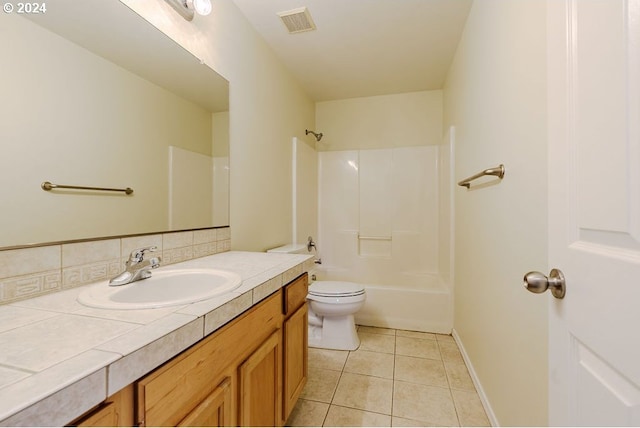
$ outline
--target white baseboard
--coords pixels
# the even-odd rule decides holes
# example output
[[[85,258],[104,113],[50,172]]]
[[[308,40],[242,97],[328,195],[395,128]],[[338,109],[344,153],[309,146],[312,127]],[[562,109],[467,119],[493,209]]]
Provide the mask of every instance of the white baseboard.
[[[452,335],[462,355],[464,361],[466,365],[482,404],[489,420],[489,421],[493,427],[498,427],[500,426],[490,404],[489,400],[484,391],[471,361],[457,332],[454,327],[452,331]]]

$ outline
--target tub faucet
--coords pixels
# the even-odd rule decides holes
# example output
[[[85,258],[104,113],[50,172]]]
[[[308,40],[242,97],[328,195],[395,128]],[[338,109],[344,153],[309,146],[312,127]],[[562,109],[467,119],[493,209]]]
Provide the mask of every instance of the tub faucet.
[[[124,271],[110,280],[109,283],[110,286],[119,286],[131,283],[143,279],[149,278],[151,275],[151,269],[159,267],[161,259],[160,257],[153,257],[149,259],[145,259],[144,257],[147,252],[153,252],[157,250],[157,247],[153,246],[134,250],[130,255],[129,260],[125,262],[126,267]]]
[[[308,239],[307,244],[307,248],[308,252],[311,252],[312,248],[316,253],[316,255],[319,255],[317,249],[315,242],[313,240],[312,236],[309,236]],[[318,256],[316,260],[314,260],[315,265],[316,264],[322,264],[321,258],[319,257]]]

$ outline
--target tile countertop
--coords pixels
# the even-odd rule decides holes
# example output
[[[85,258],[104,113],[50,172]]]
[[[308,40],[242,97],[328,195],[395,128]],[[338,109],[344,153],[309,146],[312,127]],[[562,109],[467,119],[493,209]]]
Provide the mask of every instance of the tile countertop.
[[[181,352],[314,266],[312,256],[291,254],[241,252],[231,251],[171,265],[170,267],[206,267],[227,270],[240,274],[243,280],[241,286],[232,292],[193,304],[154,309],[132,310],[108,310],[85,307],[75,300],[87,286],[0,306],[0,426],[60,426],[68,423],[105,399]]]

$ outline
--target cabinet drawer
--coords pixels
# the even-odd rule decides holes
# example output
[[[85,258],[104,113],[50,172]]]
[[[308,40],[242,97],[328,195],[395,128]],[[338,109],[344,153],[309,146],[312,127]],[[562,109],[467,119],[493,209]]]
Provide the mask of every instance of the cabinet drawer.
[[[283,313],[287,317],[294,313],[306,300],[306,298],[308,291],[308,274],[304,273],[289,284],[284,287],[284,298]]]

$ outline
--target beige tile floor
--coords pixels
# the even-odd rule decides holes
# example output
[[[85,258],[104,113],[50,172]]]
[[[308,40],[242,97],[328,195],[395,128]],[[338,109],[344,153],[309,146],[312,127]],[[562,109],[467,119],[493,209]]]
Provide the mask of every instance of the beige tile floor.
[[[340,351],[309,348],[309,373],[307,385],[287,422],[287,426],[491,426],[482,405],[456,343],[451,336],[427,333],[359,326],[358,330],[362,345],[355,351]]]

